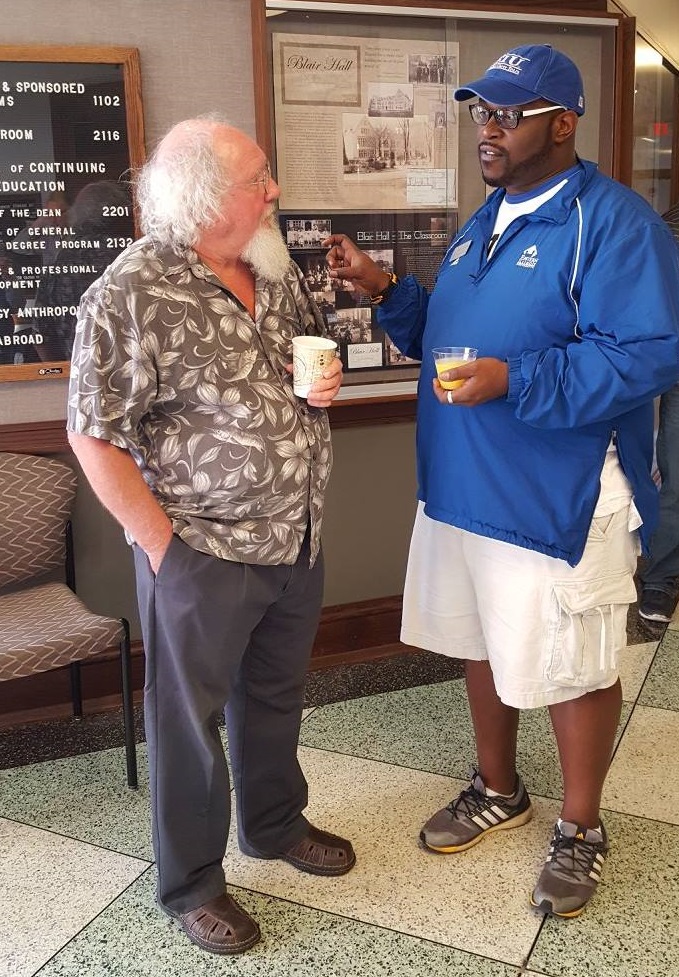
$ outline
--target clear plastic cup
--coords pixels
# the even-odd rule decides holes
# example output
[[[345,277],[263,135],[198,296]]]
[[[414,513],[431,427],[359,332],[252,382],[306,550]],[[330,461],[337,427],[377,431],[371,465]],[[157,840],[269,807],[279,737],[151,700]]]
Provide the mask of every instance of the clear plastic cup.
[[[464,384],[465,379],[449,380],[441,380],[441,373],[476,360],[478,351],[474,348],[449,346],[451,347],[437,347],[432,350],[438,378],[442,387],[447,390],[457,389]]]

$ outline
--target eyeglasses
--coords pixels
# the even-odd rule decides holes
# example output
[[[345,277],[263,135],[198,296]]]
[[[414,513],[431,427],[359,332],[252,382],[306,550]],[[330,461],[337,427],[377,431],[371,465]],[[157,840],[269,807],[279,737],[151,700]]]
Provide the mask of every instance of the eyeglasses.
[[[267,160],[261,176],[242,184],[237,184],[237,186],[256,186],[262,184],[265,196],[268,193],[269,187],[272,180],[272,174],[269,162]]]
[[[567,111],[566,106],[557,105],[528,110],[524,110],[516,108],[497,108],[492,110],[483,105],[477,103],[469,106],[470,115],[475,124],[479,126],[486,126],[491,116],[500,128],[513,130],[517,128],[521,119],[532,116],[554,111]]]

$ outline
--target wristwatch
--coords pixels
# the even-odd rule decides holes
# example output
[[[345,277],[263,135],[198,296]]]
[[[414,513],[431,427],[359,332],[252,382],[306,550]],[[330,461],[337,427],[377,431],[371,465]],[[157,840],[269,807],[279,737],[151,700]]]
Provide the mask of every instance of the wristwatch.
[[[389,277],[389,281],[383,290],[382,290],[375,295],[370,297],[370,304],[374,306],[380,305],[387,299],[398,284],[399,280],[396,274],[392,272]]]

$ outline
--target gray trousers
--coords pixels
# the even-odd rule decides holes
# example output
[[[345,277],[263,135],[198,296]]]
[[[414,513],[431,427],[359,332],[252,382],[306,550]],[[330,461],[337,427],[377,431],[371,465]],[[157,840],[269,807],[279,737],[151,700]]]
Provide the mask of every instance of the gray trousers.
[[[218,730],[219,715],[224,709],[237,807],[239,846],[247,853],[275,854],[302,839],[309,824],[301,813],[307,804],[307,785],[296,756],[307,666],[320,614],[323,586],[322,554],[310,569],[308,535],[294,566],[259,566],[224,561],[192,549],[175,535],[155,577],[142,549],[134,547],[137,587],[146,658],[145,721],[149,757],[154,849],[157,866],[159,903],[176,913],[184,913],[225,891],[223,863],[230,824],[230,787],[228,770]]]

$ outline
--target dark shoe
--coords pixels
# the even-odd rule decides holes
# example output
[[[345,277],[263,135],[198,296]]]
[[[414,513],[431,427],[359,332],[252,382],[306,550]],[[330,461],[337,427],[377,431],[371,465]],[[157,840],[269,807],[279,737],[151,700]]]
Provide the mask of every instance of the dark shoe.
[[[224,893],[196,908],[185,913],[179,914],[162,907],[167,914],[174,918],[190,940],[203,949],[216,954],[239,954],[249,949],[259,941],[261,936],[259,926],[236,902],[232,897]]]
[[[676,597],[659,590],[649,588],[643,590],[641,600],[639,606],[639,615],[643,618],[650,621],[661,623],[667,623],[671,622],[677,602]]]
[[[595,892],[600,879],[606,855],[609,849],[608,839],[602,823],[598,829],[583,828],[572,822],[559,821],[555,826],[548,856],[530,900],[533,907],[546,914],[563,918],[572,918],[579,915]]]
[[[441,853],[455,853],[464,851],[478,843],[487,835],[492,832],[524,825],[531,820],[533,812],[530,800],[522,780],[517,774],[515,792],[509,797],[487,794],[485,785],[480,774],[474,769],[470,787],[462,791],[447,807],[436,812],[424,825],[420,834],[420,840],[426,848]]]
[[[288,862],[301,871],[320,876],[339,876],[345,874],[354,866],[356,859],[351,842],[310,825],[307,832],[301,840],[283,852],[270,854],[260,853],[248,846],[246,853],[254,857],[268,859],[280,859]]]

